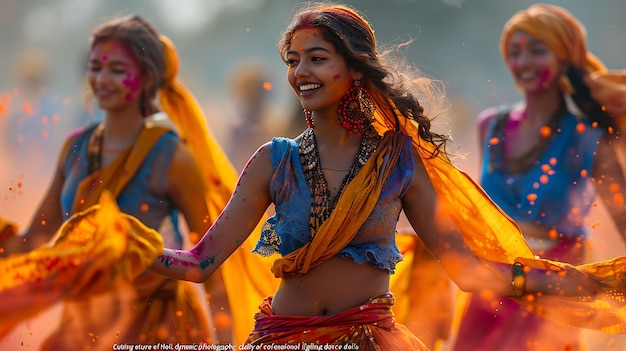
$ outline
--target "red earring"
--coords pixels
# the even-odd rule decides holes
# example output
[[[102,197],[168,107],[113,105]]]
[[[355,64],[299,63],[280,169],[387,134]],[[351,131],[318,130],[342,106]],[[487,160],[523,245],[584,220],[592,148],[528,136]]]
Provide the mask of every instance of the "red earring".
[[[313,129],[314,127],[314,125],[311,111],[304,109],[305,120],[308,128]]]
[[[353,85],[340,101],[338,110],[339,116],[336,123],[341,125],[351,133],[362,135],[366,127],[370,125],[375,111],[375,106],[370,94],[363,88],[361,86],[360,80],[355,80]]]

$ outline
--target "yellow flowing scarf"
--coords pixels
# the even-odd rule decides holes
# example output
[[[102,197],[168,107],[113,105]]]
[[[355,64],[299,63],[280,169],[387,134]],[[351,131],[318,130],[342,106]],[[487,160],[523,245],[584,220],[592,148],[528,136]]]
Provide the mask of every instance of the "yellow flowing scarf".
[[[234,190],[238,176],[234,168],[210,132],[203,111],[194,97],[176,78],[179,67],[179,60],[173,43],[166,36],[161,36],[161,40],[164,44],[166,61],[165,83],[160,92],[160,99],[163,110],[177,127],[180,137],[186,142],[198,163],[206,181],[205,196],[209,212],[209,222],[213,223],[226,205]],[[253,328],[254,315],[258,310],[258,305],[265,297],[274,293],[279,282],[271,273],[272,259],[251,253],[260,235],[260,224],[245,242],[224,262],[220,268],[231,307],[231,315],[236,343],[242,343]]]
[[[60,300],[84,299],[88,297],[130,286],[135,277],[148,267],[163,250],[163,243],[160,235],[133,217],[120,212],[115,199],[108,191],[104,191],[99,203],[82,212],[76,213],[62,225],[49,243],[27,253],[15,254],[0,260],[0,313],[3,317],[0,323],[0,337],[6,334],[18,323],[44,310]]]
[[[275,261],[272,270],[277,278],[281,278],[290,275],[304,275],[312,268],[335,256],[352,241],[361,226],[370,215],[378,199],[383,186],[390,173],[394,169],[402,148],[403,135],[390,132],[385,134],[374,155],[367,161],[359,172],[343,191],[331,216],[322,224],[312,240],[299,249]]]
[[[537,258],[524,239],[517,224],[493,202],[480,186],[468,175],[454,166],[444,153],[437,151],[434,144],[418,137],[418,123],[401,115],[392,102],[370,90],[378,107],[374,116],[373,124],[381,135],[389,130],[398,130],[404,134],[413,136],[413,149],[421,158],[445,215],[449,217],[461,234],[466,244],[478,258],[490,261],[512,264],[518,261],[529,267],[554,271],[554,274],[563,274],[567,269],[572,278],[586,283],[599,293],[594,296],[583,296],[567,297],[530,294],[516,300],[533,312],[561,323],[579,327],[597,329],[607,333],[626,333],[626,257],[573,267],[563,263]],[[399,119],[396,127],[396,115]]]

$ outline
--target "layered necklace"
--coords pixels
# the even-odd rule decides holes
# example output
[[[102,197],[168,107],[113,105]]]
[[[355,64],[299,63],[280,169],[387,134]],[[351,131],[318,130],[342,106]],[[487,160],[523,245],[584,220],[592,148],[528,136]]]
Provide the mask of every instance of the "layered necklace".
[[[331,198],[330,192],[328,188],[328,184],[324,176],[316,140],[313,129],[309,128],[303,133],[299,143],[299,155],[304,168],[304,173],[310,187],[312,196],[310,221],[309,228],[313,237],[321,225],[332,213],[345,186],[352,180],[375,151],[382,138],[376,132],[373,127],[366,128],[361,138],[358,152],[348,173],[343,180],[340,189],[335,197]]]

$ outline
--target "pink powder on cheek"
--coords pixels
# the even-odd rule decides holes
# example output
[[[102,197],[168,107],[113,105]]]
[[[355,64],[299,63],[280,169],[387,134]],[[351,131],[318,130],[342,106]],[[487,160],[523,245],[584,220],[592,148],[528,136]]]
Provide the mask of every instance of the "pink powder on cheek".
[[[131,101],[136,97],[132,94],[140,90],[141,84],[140,74],[135,76],[136,77],[132,77],[131,73],[127,73],[127,77],[123,80],[123,84],[129,88],[131,92],[125,95],[125,99],[128,101]]]
[[[136,75],[135,77],[132,77],[131,73],[127,73],[126,77],[123,81],[124,85],[130,88],[132,92],[138,91],[140,88],[141,82],[140,75]]]
[[[336,81],[341,79],[341,74],[338,74],[333,76],[333,80]]]
[[[545,69],[541,74],[540,81],[539,79],[539,84],[538,88],[546,88],[550,83],[549,84],[549,79],[551,75],[551,73],[549,69]]]

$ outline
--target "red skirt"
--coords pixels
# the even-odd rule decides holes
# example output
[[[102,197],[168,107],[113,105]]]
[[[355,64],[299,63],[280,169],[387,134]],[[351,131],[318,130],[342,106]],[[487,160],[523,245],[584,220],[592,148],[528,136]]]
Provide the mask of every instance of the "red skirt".
[[[275,315],[271,306],[272,297],[266,298],[259,307],[260,311],[255,316],[255,327],[249,336],[247,344],[270,346],[274,349],[289,350],[357,350],[361,351],[376,350],[428,350],[428,348],[404,326],[396,323],[391,308],[395,302],[391,292],[370,299],[364,304],[331,316],[293,316]]]

